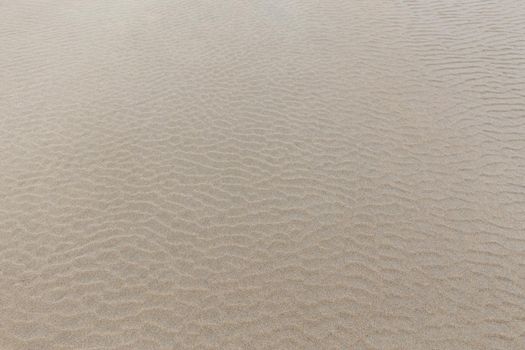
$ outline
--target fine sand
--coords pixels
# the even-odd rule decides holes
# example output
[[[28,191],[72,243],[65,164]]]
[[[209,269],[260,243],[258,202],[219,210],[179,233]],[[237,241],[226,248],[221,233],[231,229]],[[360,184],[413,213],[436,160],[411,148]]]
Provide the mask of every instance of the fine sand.
[[[525,3],[521,0],[225,0],[0,0],[0,350],[123,349],[326,349],[525,350]]]

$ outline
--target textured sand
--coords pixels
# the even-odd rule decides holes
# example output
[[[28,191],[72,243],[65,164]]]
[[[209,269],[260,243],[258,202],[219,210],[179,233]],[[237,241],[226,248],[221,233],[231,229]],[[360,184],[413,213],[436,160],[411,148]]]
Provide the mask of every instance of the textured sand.
[[[488,349],[525,349],[525,6],[522,0],[340,0],[179,1],[175,0],[0,0],[0,349]]]

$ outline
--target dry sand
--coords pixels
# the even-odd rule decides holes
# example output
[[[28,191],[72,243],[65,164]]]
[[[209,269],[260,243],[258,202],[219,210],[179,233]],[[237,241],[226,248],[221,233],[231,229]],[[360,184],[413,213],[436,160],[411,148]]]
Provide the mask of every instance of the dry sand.
[[[179,1],[173,0],[0,0],[0,349],[488,349],[525,349],[525,6],[522,0],[340,0]]]

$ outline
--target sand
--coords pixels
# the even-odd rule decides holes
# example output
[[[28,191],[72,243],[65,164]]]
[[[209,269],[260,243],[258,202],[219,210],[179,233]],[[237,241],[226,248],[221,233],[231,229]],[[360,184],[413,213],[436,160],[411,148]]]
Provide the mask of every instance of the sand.
[[[0,349],[422,349],[525,349],[525,7],[522,0],[392,0],[249,0],[111,0],[0,0]]]

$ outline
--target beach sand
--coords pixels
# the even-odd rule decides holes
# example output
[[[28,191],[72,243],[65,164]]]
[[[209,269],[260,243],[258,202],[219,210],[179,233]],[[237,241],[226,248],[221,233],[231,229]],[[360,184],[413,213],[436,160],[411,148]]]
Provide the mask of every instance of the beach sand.
[[[520,0],[423,1],[335,0],[256,0],[252,1],[102,0],[5,0],[0,2],[0,349],[422,349],[525,349],[525,7]]]

